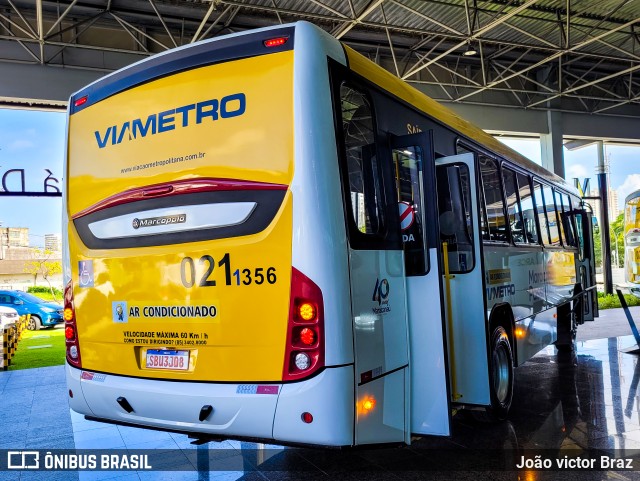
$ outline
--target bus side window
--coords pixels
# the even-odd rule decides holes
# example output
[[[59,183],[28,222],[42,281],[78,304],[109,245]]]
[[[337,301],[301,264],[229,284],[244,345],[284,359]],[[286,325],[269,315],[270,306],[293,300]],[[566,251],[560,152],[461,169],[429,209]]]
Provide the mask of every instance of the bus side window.
[[[549,245],[556,246],[561,246],[560,230],[557,213],[556,214],[553,192],[552,188],[544,185],[543,192],[545,204],[545,209],[550,238]]]
[[[392,155],[395,168],[397,193],[400,212],[400,223],[405,256],[405,268],[407,276],[424,275],[428,269],[425,258],[425,241],[424,232],[425,210],[423,190],[423,173],[422,168],[423,156],[422,149],[416,145],[392,150]]]
[[[506,198],[508,219],[512,236],[514,243],[519,244],[527,243],[524,227],[524,222],[522,216],[522,212],[518,197],[518,189],[517,185],[516,174],[513,170],[503,167],[502,172]]]
[[[562,209],[563,213],[561,214],[564,228],[566,243],[568,246],[577,247],[576,241],[575,224],[574,222],[575,216],[571,214],[571,208],[568,195],[561,192]]]
[[[534,208],[531,192],[531,189],[528,176],[521,173],[517,173],[517,180],[521,205],[524,227],[525,242],[532,244],[539,244],[540,242],[537,223],[536,222],[536,214]]]
[[[549,245],[550,243],[550,236],[548,222],[545,211],[545,205],[542,191],[542,187],[540,183],[534,181],[534,192],[535,210],[537,214],[541,231],[541,235],[542,243]]]
[[[578,249],[579,256],[579,260],[584,260],[588,255],[585,249],[585,243],[583,234],[584,230],[582,223],[583,219],[582,215],[576,215],[571,217],[575,219],[576,237],[576,241]],[[572,211],[577,211],[581,208],[580,203],[575,197],[570,199]]]
[[[566,230],[567,225],[566,225],[563,206],[562,205],[562,193],[555,189],[554,190],[556,207],[557,211],[559,231],[561,235],[562,241],[566,245],[570,245],[568,241],[568,236],[569,234]]]
[[[440,241],[448,243],[450,273],[463,273],[472,271],[475,263],[473,241],[473,221],[471,213],[471,196],[469,168],[464,164],[436,166],[436,175],[440,232]]]
[[[502,190],[498,166],[496,161],[480,154],[479,161],[485,204],[485,211],[487,219],[487,225],[483,227],[483,239],[492,241],[503,242],[508,242],[509,239],[504,211],[504,202],[502,196]]]
[[[370,103],[364,94],[346,84],[342,84],[340,89],[341,111],[348,172],[348,185],[351,201],[351,210],[356,227],[362,234],[376,234],[380,232],[381,203],[380,186],[374,140],[374,127]]]

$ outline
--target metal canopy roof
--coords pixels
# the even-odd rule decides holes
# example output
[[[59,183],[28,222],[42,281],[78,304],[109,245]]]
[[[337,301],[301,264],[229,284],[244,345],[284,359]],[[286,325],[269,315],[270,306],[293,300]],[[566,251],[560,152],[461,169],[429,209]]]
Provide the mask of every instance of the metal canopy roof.
[[[216,0],[0,0],[0,62],[13,62],[109,72],[149,55],[197,40],[264,26],[304,19],[312,22],[440,101],[606,115],[640,117],[640,37],[637,25],[640,21],[640,3],[633,0]],[[462,53],[472,50],[477,54],[466,56]]]

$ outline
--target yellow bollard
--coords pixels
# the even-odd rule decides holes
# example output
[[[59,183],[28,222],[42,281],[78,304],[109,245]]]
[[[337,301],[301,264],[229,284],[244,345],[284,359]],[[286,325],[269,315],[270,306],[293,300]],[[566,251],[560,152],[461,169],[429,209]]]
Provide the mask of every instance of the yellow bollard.
[[[5,371],[9,368],[9,333],[7,328],[2,328],[2,358],[0,362],[0,368]]]

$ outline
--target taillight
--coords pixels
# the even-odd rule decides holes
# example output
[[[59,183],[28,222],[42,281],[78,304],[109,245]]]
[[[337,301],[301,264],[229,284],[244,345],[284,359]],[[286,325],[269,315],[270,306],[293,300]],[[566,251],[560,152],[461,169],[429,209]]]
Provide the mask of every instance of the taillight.
[[[313,329],[308,327],[304,327],[306,328],[301,329],[299,333],[299,338],[301,342],[305,345],[310,346],[316,344],[316,335]]]
[[[296,269],[292,267],[290,311],[288,323],[283,375],[284,381],[298,380],[309,376],[324,367],[324,317],[322,292],[318,286],[306,276]]]
[[[79,343],[77,331],[73,293],[73,286],[71,280],[65,287],[64,296],[64,311],[65,328],[66,350],[66,356],[67,362],[73,366],[80,368],[81,366],[81,361]]]
[[[79,107],[85,104],[88,100],[88,96],[84,96],[80,98],[79,98],[74,101],[74,105],[75,107]]]
[[[283,45],[288,41],[288,37],[284,36],[286,37],[278,37],[266,40],[263,42],[264,46],[269,48],[276,47]]]

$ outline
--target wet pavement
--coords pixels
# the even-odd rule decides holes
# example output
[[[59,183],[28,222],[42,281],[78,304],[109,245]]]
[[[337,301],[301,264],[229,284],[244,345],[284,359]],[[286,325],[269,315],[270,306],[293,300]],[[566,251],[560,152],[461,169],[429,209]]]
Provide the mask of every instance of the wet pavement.
[[[460,412],[453,419],[451,438],[415,438],[411,446],[344,450],[287,448],[235,441],[193,445],[188,436],[88,421],[67,409],[63,366],[0,373],[0,415],[1,423],[0,449],[148,449],[153,466],[167,471],[62,472],[0,472],[0,480],[87,480],[108,479],[131,480],[317,480],[355,480],[484,479],[533,481],[550,479],[611,480],[640,479],[640,471],[598,469],[602,455],[619,459],[632,457],[640,470],[640,364],[637,356],[620,352],[635,343],[630,335],[579,342],[577,353],[566,355],[557,352],[551,345],[517,370],[513,406],[507,421],[496,424],[479,423],[469,412]],[[597,461],[593,469],[558,470],[555,463],[565,456],[594,456]],[[554,462],[552,470],[516,469],[523,457],[534,460],[537,454]]]

